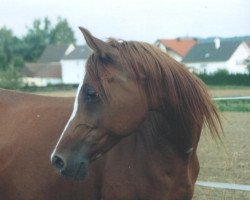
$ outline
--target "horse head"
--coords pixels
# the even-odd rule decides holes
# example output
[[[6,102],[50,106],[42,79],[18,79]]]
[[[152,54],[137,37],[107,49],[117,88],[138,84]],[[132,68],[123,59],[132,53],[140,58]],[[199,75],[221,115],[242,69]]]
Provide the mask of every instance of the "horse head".
[[[93,54],[89,58],[86,65],[86,73],[84,79],[78,88],[77,94],[75,98],[74,107],[72,114],[51,156],[52,165],[63,175],[69,178],[76,179],[82,179],[86,177],[88,169],[88,164],[99,157],[110,149],[124,137],[128,135],[137,128],[139,124],[143,122],[148,112],[148,105],[146,95],[135,80],[131,79],[123,67],[118,50],[110,44],[103,41],[91,35],[87,29],[80,28],[84,36],[89,47],[93,50]]]
[[[199,79],[189,72],[187,68],[167,55],[157,48],[147,43],[132,41],[122,41],[112,40],[105,42],[93,36],[85,28],[80,28],[85,38],[88,45],[93,51],[92,55],[88,59],[86,65],[86,73],[83,82],[79,85],[72,114],[59,140],[51,157],[52,163],[61,174],[69,178],[82,179],[87,175],[88,167],[88,163],[92,161],[109,150],[123,138],[137,131],[143,123],[149,119],[152,112],[156,113],[164,119],[162,124],[168,124],[171,131],[164,130],[165,137],[179,157],[187,160],[190,156],[190,148],[195,155],[195,153],[203,125],[206,125],[214,136],[218,135],[220,124],[220,118],[208,92],[205,86]],[[155,122],[152,126],[158,126]]]

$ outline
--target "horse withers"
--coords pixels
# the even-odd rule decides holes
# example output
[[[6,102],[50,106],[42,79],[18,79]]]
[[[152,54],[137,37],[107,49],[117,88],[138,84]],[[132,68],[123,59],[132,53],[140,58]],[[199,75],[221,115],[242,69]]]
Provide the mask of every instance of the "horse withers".
[[[52,163],[58,172],[69,180],[79,180],[86,179],[82,182],[95,179],[95,185],[87,185],[81,190],[88,190],[96,199],[115,200],[134,199],[175,200],[187,200],[192,198],[195,184],[199,171],[199,165],[196,152],[202,128],[207,125],[213,136],[218,136],[220,125],[220,118],[204,84],[187,70],[183,65],[177,62],[155,47],[146,43],[131,41],[117,41],[113,39],[105,42],[95,37],[86,29],[80,28],[89,46],[93,51],[86,64],[86,73],[83,81],[79,86],[72,113],[51,156]],[[99,167],[97,171],[93,170],[93,163]],[[82,199],[90,199],[86,194]],[[89,188],[93,189],[92,194]]]

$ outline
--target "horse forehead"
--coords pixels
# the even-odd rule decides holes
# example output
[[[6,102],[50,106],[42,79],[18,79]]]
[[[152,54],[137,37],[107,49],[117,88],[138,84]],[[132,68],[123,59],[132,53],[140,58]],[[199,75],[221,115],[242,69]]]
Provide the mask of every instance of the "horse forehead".
[[[94,70],[97,72],[95,74],[91,73],[90,69],[87,71],[84,77],[84,83],[88,83],[94,86],[94,85],[97,84],[96,82],[102,83],[100,82],[105,81],[111,82],[116,79],[119,80],[127,80],[128,74],[125,70],[126,69],[121,69],[121,67],[120,66],[110,65],[111,66],[107,65],[109,66],[105,66],[105,69]]]

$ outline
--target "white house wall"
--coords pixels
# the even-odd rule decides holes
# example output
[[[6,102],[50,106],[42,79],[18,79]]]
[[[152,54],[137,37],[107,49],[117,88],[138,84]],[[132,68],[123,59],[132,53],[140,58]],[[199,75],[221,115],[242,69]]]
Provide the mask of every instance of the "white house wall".
[[[182,60],[182,56],[181,56],[175,52],[171,50],[167,50],[165,46],[164,45],[160,43],[159,45],[158,43],[158,48],[160,48],[163,52],[167,53],[170,57],[174,58],[176,61],[180,62]]]
[[[246,66],[245,64],[244,66],[244,61],[250,54],[250,50],[246,44],[244,43],[240,44],[234,53],[231,57],[227,62],[227,68],[230,73],[248,73]]]
[[[200,74],[201,73],[212,74],[219,70],[220,69],[225,69],[226,67],[226,62],[211,62],[207,63],[203,62],[205,63],[188,63],[184,64],[191,70],[189,71],[195,72]]]
[[[62,80],[59,78],[50,78],[34,77],[24,77],[22,80],[22,81],[25,85],[32,86],[44,87],[50,85],[55,85],[62,84]]]
[[[156,44],[158,48],[159,48],[164,52],[166,52],[166,47],[160,43]]]
[[[182,58],[180,55],[171,50],[168,50],[166,51],[168,55],[176,60],[176,61],[181,62]]]
[[[85,66],[86,60],[63,60],[61,61],[62,73],[62,80],[64,84],[79,84],[83,79],[85,72]]]

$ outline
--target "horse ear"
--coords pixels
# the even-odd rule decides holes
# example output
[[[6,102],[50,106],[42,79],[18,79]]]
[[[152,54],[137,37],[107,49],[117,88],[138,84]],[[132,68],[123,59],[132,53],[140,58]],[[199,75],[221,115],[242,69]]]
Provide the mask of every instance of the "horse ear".
[[[79,27],[79,28],[83,34],[88,45],[94,52],[95,53],[101,57],[101,58],[105,59],[115,57],[119,54],[118,53],[117,49],[116,49],[107,43],[95,37],[86,29],[82,27]]]

